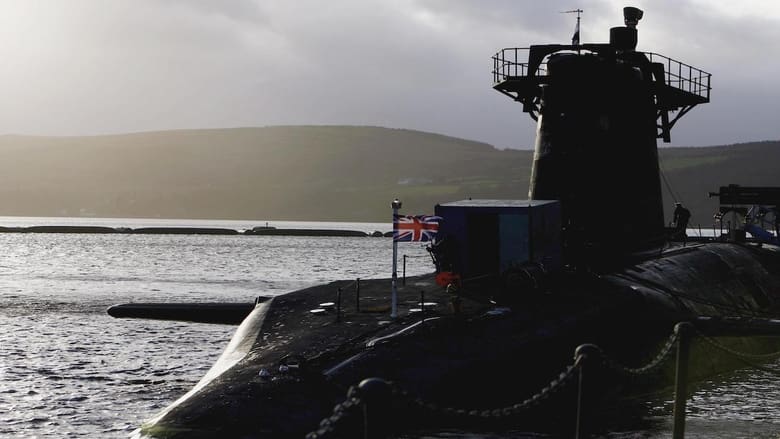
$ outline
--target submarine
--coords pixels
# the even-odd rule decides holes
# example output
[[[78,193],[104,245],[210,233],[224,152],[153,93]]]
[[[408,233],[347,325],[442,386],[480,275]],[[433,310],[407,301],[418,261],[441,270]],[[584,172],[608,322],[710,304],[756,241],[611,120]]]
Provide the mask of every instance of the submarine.
[[[608,44],[552,44],[503,49],[493,57],[493,88],[519,103],[538,126],[528,199],[448,201],[434,206],[441,219],[435,241],[429,246],[434,262],[431,274],[409,278],[399,287],[394,278],[334,282],[259,300],[250,306],[221,357],[195,387],[134,432],[140,438],[240,438],[369,437],[368,430],[398,433],[457,426],[483,414],[482,428],[538,422],[549,428],[568,423],[574,379],[571,366],[574,350],[584,344],[597,345],[612,362],[639,368],[667,346],[678,322],[729,322],[745,334],[717,339],[731,349],[760,354],[780,348],[778,339],[750,336],[758,321],[770,325],[780,317],[780,251],[775,233],[742,233],[735,223],[719,236],[696,239],[665,225],[656,139],[670,140],[672,127],[693,107],[710,102],[710,74],[657,53],[637,51],[637,25],[643,14],[638,8],[624,8],[625,26],[612,27]],[[780,198],[773,188],[750,188],[726,185],[716,194],[724,207],[757,206],[776,212]],[[589,394],[620,395],[669,384],[671,371],[661,366],[642,384],[594,371],[600,387]],[[372,397],[390,415],[369,425],[363,415],[346,422],[350,398],[372,387],[370,377],[393,385],[375,390]],[[739,367],[701,344],[694,352],[693,378]],[[527,405],[534,405],[526,415],[513,416]],[[390,302],[399,304],[391,317]],[[332,304],[335,290],[341,299]]]

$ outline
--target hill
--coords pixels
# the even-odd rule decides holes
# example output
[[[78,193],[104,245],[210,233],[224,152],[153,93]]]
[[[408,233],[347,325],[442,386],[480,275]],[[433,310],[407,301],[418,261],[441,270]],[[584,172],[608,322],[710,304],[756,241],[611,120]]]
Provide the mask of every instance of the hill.
[[[533,152],[529,151],[498,150],[487,144],[418,131],[372,127],[304,126],[171,131],[85,137],[0,136],[0,215],[201,218],[261,220],[316,220],[383,221],[389,218],[391,199],[399,197],[408,213],[431,213],[434,203],[467,198],[526,198]],[[705,148],[666,148],[661,150],[662,164],[671,187],[694,213],[692,224],[710,225],[715,205],[705,194],[727,184],[780,185],[780,174],[774,168],[780,157],[780,142],[764,142]]]

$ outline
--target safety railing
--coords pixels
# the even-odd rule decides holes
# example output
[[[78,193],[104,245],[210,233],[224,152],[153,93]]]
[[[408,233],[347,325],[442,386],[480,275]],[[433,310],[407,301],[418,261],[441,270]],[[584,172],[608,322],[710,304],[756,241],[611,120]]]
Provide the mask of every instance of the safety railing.
[[[528,57],[529,48],[505,48],[498,52],[492,57],[493,63],[493,83],[497,84],[510,78],[523,77],[527,75],[528,71],[528,63],[526,61]],[[545,64],[542,64],[539,69],[538,75],[542,75],[546,74]]]
[[[666,85],[695,95],[709,101],[711,88],[711,74],[702,70],[660,54],[651,52],[640,52],[645,54],[651,62],[663,64],[664,68],[664,81]],[[492,57],[493,63],[493,83],[497,84],[513,78],[524,77],[528,75],[528,63],[527,63],[529,48],[503,48]],[[546,76],[546,63],[542,62],[535,76]]]
[[[663,55],[651,52],[643,52],[651,62],[664,65],[665,83],[669,86],[698,96],[708,101],[710,100],[711,80],[711,74],[695,67],[670,58]]]
[[[390,429],[388,414],[390,410],[412,409],[450,419],[482,421],[488,421],[514,417],[541,404],[573,383],[577,382],[575,425],[574,437],[579,439],[581,432],[581,418],[583,413],[585,373],[595,372],[594,368],[601,367],[627,377],[640,377],[658,371],[676,352],[675,396],[673,414],[673,439],[684,439],[686,403],[688,398],[688,365],[692,338],[698,337],[714,348],[742,362],[747,366],[780,376],[780,370],[762,366],[755,362],[780,357],[780,352],[764,354],[749,354],[736,351],[718,342],[689,322],[682,322],[675,325],[674,330],[655,357],[645,365],[637,368],[627,367],[613,360],[598,346],[591,344],[579,345],[575,351],[574,361],[546,386],[531,396],[513,405],[492,409],[474,409],[447,407],[425,401],[415,396],[395,383],[378,378],[368,378],[349,388],[346,399],[334,407],[332,415],[323,419],[315,430],[306,435],[306,439],[319,439],[345,437],[345,432],[349,431],[352,437],[375,439],[387,437]],[[780,335],[780,328],[774,326],[759,329],[761,335]],[[732,328],[724,330],[720,328],[719,335],[745,334]]]

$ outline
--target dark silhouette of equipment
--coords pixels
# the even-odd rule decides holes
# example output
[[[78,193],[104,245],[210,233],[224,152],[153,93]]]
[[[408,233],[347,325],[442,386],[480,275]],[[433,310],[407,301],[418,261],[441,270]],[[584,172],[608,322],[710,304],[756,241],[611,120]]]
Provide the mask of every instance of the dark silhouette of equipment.
[[[780,187],[749,187],[733,184],[726,186],[720,187],[718,192],[710,192],[709,197],[719,197],[720,206],[715,218],[721,222],[721,226],[726,223],[727,235],[735,239],[745,239],[745,232],[750,233],[756,241],[776,244],[780,244],[780,220],[778,216],[780,204]]]

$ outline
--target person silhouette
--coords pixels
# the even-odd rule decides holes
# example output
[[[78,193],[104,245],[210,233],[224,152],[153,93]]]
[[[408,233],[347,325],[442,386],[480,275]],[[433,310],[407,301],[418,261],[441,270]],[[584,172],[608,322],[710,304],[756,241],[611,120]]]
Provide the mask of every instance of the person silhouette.
[[[686,237],[686,231],[689,220],[691,216],[690,212],[687,208],[683,207],[681,202],[675,202],[675,209],[673,215],[673,222],[675,229],[675,235],[679,237]]]

